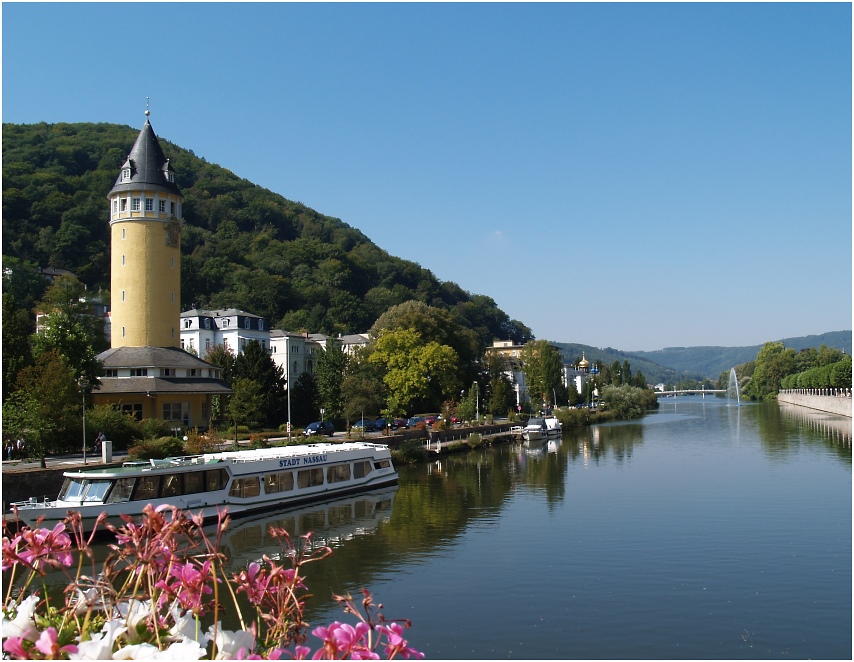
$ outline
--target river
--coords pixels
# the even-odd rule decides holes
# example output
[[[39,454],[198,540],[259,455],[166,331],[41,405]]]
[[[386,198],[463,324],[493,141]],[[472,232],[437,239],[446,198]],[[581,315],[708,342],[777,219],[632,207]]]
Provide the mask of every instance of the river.
[[[526,449],[517,443],[401,469],[401,482],[389,514],[366,533],[334,545],[334,556],[309,569],[309,586],[317,596],[369,587],[389,617],[411,618],[410,642],[433,659],[746,659],[813,658],[852,659],[852,509],[851,420],[775,403],[732,406],[725,399],[694,397],[662,399],[660,410],[636,421],[570,431],[556,448]],[[342,617],[336,605],[317,608],[309,616],[318,623]]]
[[[408,618],[413,622],[406,638],[430,659],[852,659],[852,420],[778,403],[733,405],[723,398],[694,396],[662,399],[660,409],[639,420],[569,431],[558,441],[529,448],[517,442],[400,468],[400,485],[394,489],[269,516],[235,521],[226,541],[235,568],[278,549],[266,530],[273,523],[298,534],[313,530],[334,555],[304,568],[313,597],[309,604],[307,619],[317,625],[348,619],[328,596],[369,588],[389,618]]]

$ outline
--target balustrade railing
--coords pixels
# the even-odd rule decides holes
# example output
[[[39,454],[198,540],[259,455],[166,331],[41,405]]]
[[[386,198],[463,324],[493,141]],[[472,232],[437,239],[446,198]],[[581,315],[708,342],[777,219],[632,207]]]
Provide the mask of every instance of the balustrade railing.
[[[852,388],[810,388],[808,389],[783,389],[778,392],[785,394],[795,394],[830,397],[837,397],[852,398]]]

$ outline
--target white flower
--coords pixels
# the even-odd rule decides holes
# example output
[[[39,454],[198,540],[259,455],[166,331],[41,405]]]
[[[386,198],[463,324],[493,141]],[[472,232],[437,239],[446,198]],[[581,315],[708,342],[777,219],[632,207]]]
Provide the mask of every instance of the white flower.
[[[117,604],[116,608],[125,620],[125,624],[128,632],[128,639],[133,642],[137,641],[137,634],[138,626],[145,621],[151,612],[151,600],[143,601],[132,599],[127,603]]]
[[[243,630],[233,631],[217,629],[214,638],[214,628],[212,625],[208,631],[208,638],[214,640],[216,645],[217,653],[216,659],[223,660],[228,660],[235,659],[240,650],[244,648],[244,653],[249,653],[254,649],[255,639],[251,633]]]
[[[10,621],[5,618],[5,613],[0,626],[0,631],[2,631],[2,638],[15,637],[21,637],[32,641],[36,641],[39,635],[33,617],[36,607],[40,600],[38,594],[33,594],[24,599],[16,608],[16,617]]]
[[[69,653],[69,659],[82,660],[108,660],[112,659],[112,651],[116,638],[126,631],[124,621],[118,619],[114,619],[105,623],[102,629],[102,633],[94,635],[91,640],[81,641],[78,645],[78,649],[77,653]]]
[[[76,589],[77,601],[74,612],[76,616],[81,616],[90,610],[104,610],[104,605],[102,597],[99,591],[93,587],[84,592],[78,588]]]
[[[198,620],[191,612],[187,612],[183,617],[181,614],[182,610],[177,600],[169,607],[169,613],[174,623],[170,631],[170,640],[175,640],[179,641],[190,640],[196,642],[203,647],[207,647],[208,641],[213,638],[202,632]]]
[[[160,651],[156,646],[146,643],[130,645],[120,648],[112,655],[112,660],[130,660],[153,659]]]
[[[160,651],[150,659],[163,660],[197,660],[203,657],[207,652],[205,648],[201,646],[196,642],[191,640],[185,640],[180,642],[176,642],[170,645],[165,651]]]

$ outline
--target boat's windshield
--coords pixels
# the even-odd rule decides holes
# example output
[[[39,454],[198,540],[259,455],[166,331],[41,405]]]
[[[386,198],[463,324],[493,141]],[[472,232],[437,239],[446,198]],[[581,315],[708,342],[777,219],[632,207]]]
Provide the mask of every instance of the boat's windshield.
[[[70,500],[77,499],[80,497],[82,485],[82,481],[66,477],[58,497],[59,500]]]
[[[66,478],[58,498],[63,501],[102,502],[110,487],[114,481],[108,480],[93,480]]]

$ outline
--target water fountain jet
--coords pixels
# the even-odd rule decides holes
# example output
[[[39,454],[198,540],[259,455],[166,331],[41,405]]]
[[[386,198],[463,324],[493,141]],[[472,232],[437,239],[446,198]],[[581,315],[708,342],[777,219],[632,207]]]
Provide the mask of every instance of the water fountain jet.
[[[735,368],[731,368],[730,375],[727,388],[727,397],[731,399],[735,398],[737,406],[740,406],[740,394],[739,390],[737,377],[736,373]]]

